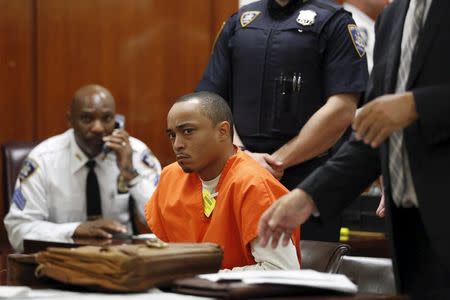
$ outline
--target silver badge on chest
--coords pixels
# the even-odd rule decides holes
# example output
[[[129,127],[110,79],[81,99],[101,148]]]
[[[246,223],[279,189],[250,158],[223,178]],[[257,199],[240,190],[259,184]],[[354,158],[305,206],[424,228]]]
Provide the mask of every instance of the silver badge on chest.
[[[317,14],[315,11],[309,10],[301,10],[299,13],[299,14],[296,21],[301,25],[304,26],[309,26],[313,25],[315,21],[315,16],[316,18]]]

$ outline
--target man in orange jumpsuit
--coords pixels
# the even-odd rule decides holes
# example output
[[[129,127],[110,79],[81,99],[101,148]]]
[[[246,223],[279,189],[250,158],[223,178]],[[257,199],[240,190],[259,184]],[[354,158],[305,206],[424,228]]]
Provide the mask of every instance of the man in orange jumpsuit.
[[[266,170],[232,143],[233,131],[232,113],[226,102],[218,95],[208,92],[200,92],[181,97],[172,107],[168,114],[167,134],[171,142],[177,161],[164,169],[157,188],[145,209],[148,225],[159,238],[167,242],[211,242],[219,244],[224,250],[223,268],[238,270],[298,269],[300,260],[299,239],[299,231],[293,233],[292,242],[285,247],[281,245],[275,249],[263,248],[258,244],[257,231],[258,221],[263,212],[278,198],[287,193],[287,189]]]

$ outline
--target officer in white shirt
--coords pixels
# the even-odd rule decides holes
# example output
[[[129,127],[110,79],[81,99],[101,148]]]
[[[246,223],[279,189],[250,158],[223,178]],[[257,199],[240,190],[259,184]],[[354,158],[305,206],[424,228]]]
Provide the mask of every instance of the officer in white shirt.
[[[4,221],[10,242],[14,249],[23,251],[23,239],[56,240],[80,237],[94,237],[111,238],[113,233],[131,233],[131,220],[129,208],[130,195],[141,220],[145,222],[144,205],[152,194],[158,182],[161,170],[161,165],[144,143],[130,136],[122,129],[115,129],[115,102],[108,90],[95,84],[80,88],[74,96],[67,116],[72,128],[61,134],[47,139],[32,150],[24,163],[18,178],[10,209]],[[87,220],[87,195],[86,188],[89,169],[85,164],[89,161],[94,161],[101,207],[101,217],[95,220]]]

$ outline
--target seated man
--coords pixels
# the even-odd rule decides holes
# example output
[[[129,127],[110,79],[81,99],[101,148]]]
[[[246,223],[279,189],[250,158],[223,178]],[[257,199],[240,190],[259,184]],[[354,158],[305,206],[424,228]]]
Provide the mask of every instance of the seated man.
[[[24,163],[17,180],[10,210],[4,221],[11,245],[18,251],[23,250],[23,239],[56,240],[78,237],[94,237],[111,238],[113,234],[131,232],[132,217],[130,208],[136,207],[141,219],[145,221],[143,207],[153,192],[159,179],[161,169],[160,164],[144,143],[128,135],[123,129],[115,129],[115,101],[108,90],[95,84],[80,88],[75,94],[68,113],[68,119],[72,128],[61,134],[47,139],[32,150]],[[135,201],[130,203],[130,196]]]
[[[276,250],[259,247],[257,237],[257,226],[260,215],[280,196],[287,193],[287,189],[268,172],[249,156],[232,144],[233,124],[231,111],[225,101],[218,95],[208,92],[200,92],[181,97],[172,107],[168,114],[167,120],[168,124],[167,133],[178,161],[166,167],[162,172],[160,182],[151,199],[146,205],[145,213],[149,227],[162,240],[168,242],[211,242],[219,244],[224,251],[223,268],[236,270],[251,269],[299,269],[299,230],[292,235],[294,243],[290,243],[285,247],[279,246]]]

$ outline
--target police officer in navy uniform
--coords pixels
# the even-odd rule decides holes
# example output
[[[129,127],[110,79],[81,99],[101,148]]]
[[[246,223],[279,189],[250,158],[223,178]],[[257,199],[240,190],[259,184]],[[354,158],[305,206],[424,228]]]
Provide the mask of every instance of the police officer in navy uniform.
[[[215,44],[212,55],[197,90],[216,92],[229,101],[235,120],[235,143],[243,147],[262,165],[290,189],[296,187],[303,179],[326,161],[349,134],[349,126],[368,79],[364,37],[357,28],[350,14],[332,0],[262,0],[243,7],[226,22]],[[302,239],[335,241],[339,239],[340,218],[324,223],[318,214],[302,226]]]

